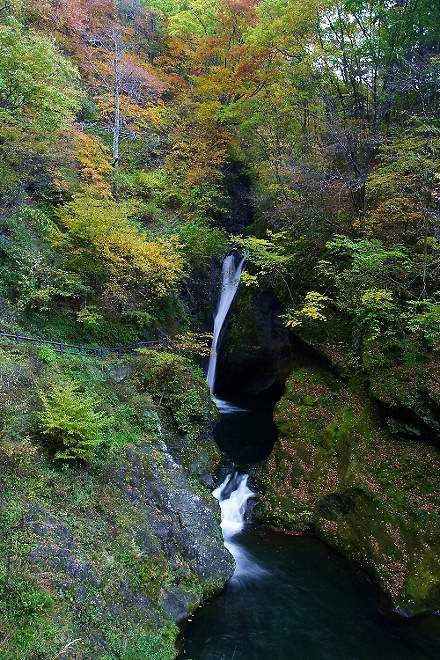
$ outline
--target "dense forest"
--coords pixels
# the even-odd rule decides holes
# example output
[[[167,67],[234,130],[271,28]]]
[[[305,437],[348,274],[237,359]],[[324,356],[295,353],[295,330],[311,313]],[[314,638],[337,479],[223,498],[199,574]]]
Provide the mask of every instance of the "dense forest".
[[[365,368],[395,359],[412,363],[435,349],[439,339],[438,275],[439,9],[434,0],[310,2],[143,3],[139,2],[16,2],[2,7],[1,91],[2,103],[2,271],[2,323],[5,329],[32,328],[55,338],[111,339],[128,342],[168,326],[190,331],[190,321],[174,303],[186,278],[227,249],[228,236],[221,218],[228,214],[232,177],[238,168],[252,181],[255,215],[244,239],[233,239],[248,249],[252,266],[245,283],[252,286],[270,279],[286,305],[286,324],[312,333],[322,331],[322,324],[342,315],[353,358]]]
[[[311,371],[295,371],[278,412],[282,433],[306,435],[317,421],[304,418],[305,406],[316,405],[336,447],[338,487],[333,472],[313,476],[321,493],[353,486],[361,460],[346,458],[351,437],[376,437],[375,457],[405,453],[401,465],[387,463],[374,494],[393,483],[389,503],[402,519],[420,509],[396,556],[377,570],[357,542],[339,543],[333,527],[310,520],[310,498],[304,511],[273,497],[272,473],[287,473],[295,460],[275,452],[261,480],[263,519],[289,529],[316,528],[323,537],[367,568],[397,603],[418,611],[440,608],[438,464],[437,446],[440,430],[440,3],[432,0],[7,0],[0,6],[0,332],[104,349],[156,341],[156,348],[140,350],[122,360],[58,353],[49,345],[18,344],[3,336],[0,345],[0,456],[1,468],[0,657],[9,660],[25,658],[172,658],[182,602],[186,613],[221,588],[230,573],[230,559],[223,550],[206,477],[221,460],[210,438],[213,414],[200,363],[209,353],[211,321],[221,260],[232,249],[247,256],[237,314],[244,330],[261,291],[271,291],[281,310],[277,318],[292,342],[317,360]],[[343,381],[346,415],[337,423],[322,410],[340,405],[332,379]],[[427,555],[403,587],[416,536]],[[188,549],[202,539],[212,548],[209,571]],[[354,428],[352,419],[368,401],[377,417]],[[195,525],[182,501],[190,491],[202,521]],[[315,449],[299,459],[301,466],[317,462]],[[176,533],[173,517],[181,506],[182,527]],[[141,513],[133,491],[148,511]],[[375,436],[379,416],[382,436]]]

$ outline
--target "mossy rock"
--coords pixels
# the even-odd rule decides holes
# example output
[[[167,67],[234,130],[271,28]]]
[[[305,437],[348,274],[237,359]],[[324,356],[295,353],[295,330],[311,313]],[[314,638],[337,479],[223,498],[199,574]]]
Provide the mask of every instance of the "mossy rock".
[[[346,383],[319,369],[310,367],[295,370],[288,381],[285,395],[276,407],[275,418],[279,431],[279,438],[267,463],[258,470],[258,482],[261,493],[257,513],[260,519],[292,531],[311,530],[366,569],[390,596],[395,605],[414,612],[439,609],[440,605],[440,499],[437,486],[440,478],[440,466],[438,452],[434,447],[389,433],[368,394],[357,382]]]
[[[86,658],[170,660],[176,656],[175,640],[179,631],[175,623],[223,587],[232,572],[232,558],[223,546],[218,507],[204,483],[205,474],[214,468],[219,456],[210,433],[214,419],[209,391],[196,365],[181,357],[162,353],[134,356],[118,363],[79,356],[67,356],[44,360],[37,349],[6,346],[0,353],[0,500],[0,656],[5,660],[32,660],[36,658]],[[67,379],[76,381],[79,392],[93,392],[100,410],[111,422],[91,462],[56,461],[39,430],[38,415],[42,393]],[[170,365],[171,376],[163,381],[163,364]]]

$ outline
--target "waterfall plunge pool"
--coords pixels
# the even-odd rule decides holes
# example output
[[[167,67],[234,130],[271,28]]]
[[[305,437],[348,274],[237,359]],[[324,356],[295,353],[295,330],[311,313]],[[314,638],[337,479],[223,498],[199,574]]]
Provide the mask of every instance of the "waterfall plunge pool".
[[[356,568],[317,539],[307,536],[292,536],[247,523],[232,520],[243,502],[249,498],[240,475],[228,487],[223,484],[225,498],[235,492],[238,507],[232,502],[222,506],[225,541],[236,558],[238,569],[221,594],[200,608],[185,626],[180,639],[180,660],[437,660],[440,656],[440,617],[411,618],[391,617],[381,609],[379,591]],[[251,411],[222,413],[216,431],[217,441],[235,463],[251,462],[253,446],[260,460],[270,451],[274,438],[271,407]]]

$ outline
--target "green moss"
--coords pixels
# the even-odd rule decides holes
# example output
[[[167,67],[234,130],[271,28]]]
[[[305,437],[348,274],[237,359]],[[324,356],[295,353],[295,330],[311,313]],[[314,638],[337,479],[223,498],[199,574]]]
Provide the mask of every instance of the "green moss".
[[[126,543],[121,543],[122,551],[115,556],[115,562],[124,568],[131,581],[132,585],[149,596],[154,601],[159,604],[161,590],[166,588],[172,585],[174,581],[174,576],[169,564],[164,556],[158,555],[145,557],[141,555],[136,555],[127,538]]]
[[[301,531],[311,528],[325,540],[358,562],[376,578],[397,604],[417,611],[440,606],[440,559],[437,551],[440,546],[439,499],[437,485],[440,475],[438,457],[434,448],[390,435],[381,424],[375,408],[358,379],[347,384],[339,381],[327,372],[314,368],[294,370],[288,382],[285,395],[277,406],[275,417],[281,435],[268,462],[259,472],[259,480],[262,491],[258,511],[261,518],[291,530]]]
[[[100,660],[139,660],[139,658],[145,658],[149,660],[172,660],[176,657],[177,653],[175,645],[175,640],[179,632],[178,627],[168,622],[162,627],[160,631],[154,630],[144,632],[135,637],[127,638],[124,634],[120,637],[113,637],[112,642],[114,649],[114,655],[104,655],[100,656]]]
[[[188,359],[172,353],[149,350],[141,350],[135,364],[136,369],[130,377],[132,381],[137,381],[139,386],[151,392],[157,404],[166,406],[178,428],[182,432],[197,433],[197,422],[202,423],[211,418],[207,412],[207,390],[205,380],[201,371],[193,365]]]
[[[197,457],[198,467],[184,475],[189,493],[210,496],[196,475],[212,466],[212,459],[217,457],[209,432],[213,418],[209,393],[202,375],[190,361],[174,356],[139,355],[117,363],[80,356],[47,356],[34,347],[16,347],[6,344],[0,355],[1,390],[0,417],[0,463],[2,503],[0,522],[0,656],[6,660],[48,659],[56,657],[73,640],[72,652],[79,658],[151,659],[169,660],[177,655],[174,644],[178,631],[161,606],[164,592],[174,587],[187,594],[190,608],[221,588],[220,580],[201,579],[194,571],[188,559],[163,545],[145,510],[130,499],[133,488],[148,491],[149,483],[168,485],[170,495],[174,486],[167,469],[170,451],[183,464],[192,465]],[[79,393],[92,393],[102,413],[110,422],[91,464],[56,464],[38,432],[39,394],[68,379],[75,379]],[[163,365],[177,376],[169,380],[171,394],[163,393]],[[194,420],[197,431],[188,434],[183,427]],[[160,527],[162,511],[151,511]]]

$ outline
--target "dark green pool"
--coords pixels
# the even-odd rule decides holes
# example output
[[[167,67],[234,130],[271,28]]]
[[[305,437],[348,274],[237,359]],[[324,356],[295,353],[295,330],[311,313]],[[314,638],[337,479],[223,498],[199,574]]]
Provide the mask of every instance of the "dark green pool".
[[[183,630],[180,657],[195,660],[440,660],[440,617],[428,617],[410,620],[385,614],[381,609],[380,596],[376,588],[349,563],[315,538],[287,535],[250,525],[233,541],[241,545],[251,570],[231,580],[221,595],[199,609]],[[257,412],[222,415],[215,435],[220,446],[236,464],[262,459],[269,454],[275,437],[270,410],[259,407]]]
[[[183,632],[181,657],[196,660],[437,660],[440,656],[440,619],[407,620],[399,618],[393,619],[380,612],[378,591],[353,569],[349,564],[314,538],[289,536],[260,528],[251,528],[242,535],[241,540],[257,561],[267,572],[254,579],[245,577],[229,582],[223,594],[199,609]]]

